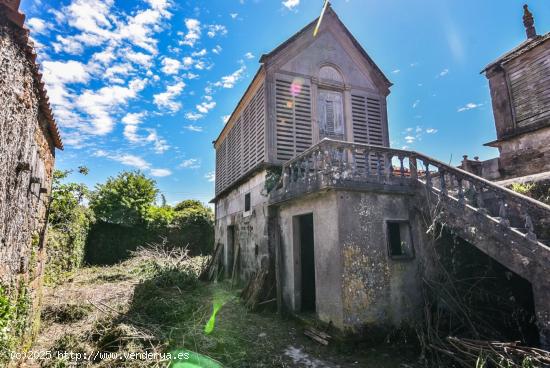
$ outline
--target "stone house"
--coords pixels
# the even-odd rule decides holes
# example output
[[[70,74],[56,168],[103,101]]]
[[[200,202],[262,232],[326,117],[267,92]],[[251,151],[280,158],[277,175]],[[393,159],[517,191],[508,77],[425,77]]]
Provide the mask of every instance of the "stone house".
[[[550,249],[543,238],[550,213],[550,207],[501,187],[477,176],[416,152],[389,148],[386,102],[391,84],[329,5],[317,34],[313,35],[316,19],[260,60],[261,66],[214,144],[216,155],[215,241],[223,248],[222,258],[225,274],[246,281],[262,268],[272,269],[276,275],[277,300],[279,307],[291,313],[311,315],[341,330],[356,332],[368,326],[398,326],[422,319],[422,277],[431,272],[437,240],[428,236],[432,223],[443,223],[460,237],[522,279],[531,293],[543,344],[550,342],[550,283],[546,277],[550,263]]]
[[[536,33],[533,16],[525,4],[523,19],[527,37],[525,41],[485,67],[483,71],[489,82],[497,139],[484,145],[498,148],[500,156],[486,161],[468,160],[466,156],[462,166],[472,172],[491,180],[508,180],[537,174],[538,179],[550,179],[550,148],[547,143],[550,139],[550,72],[550,32],[540,36]]]
[[[18,12],[20,0],[0,0],[0,99],[2,107],[0,111],[0,282],[2,292],[13,300],[17,298],[17,305],[26,305],[29,315],[23,315],[19,310],[17,316],[20,320],[21,331],[11,331],[21,338],[29,337],[23,335],[24,331],[35,332],[36,324],[39,314],[41,279],[45,254],[45,237],[48,207],[51,191],[52,178],[56,149],[62,149],[62,142],[50,108],[39,68],[35,61],[37,56],[32,43],[29,39],[29,30],[24,27],[25,16]]]

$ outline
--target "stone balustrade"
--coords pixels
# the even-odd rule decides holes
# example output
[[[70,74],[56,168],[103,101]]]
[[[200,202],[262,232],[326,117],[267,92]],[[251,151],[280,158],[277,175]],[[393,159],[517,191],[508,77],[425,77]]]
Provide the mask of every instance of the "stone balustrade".
[[[513,228],[523,234],[528,239],[534,242],[548,237],[547,231],[550,219],[550,207],[530,198],[432,158],[415,152],[384,147],[324,139],[322,141],[283,165],[281,179],[278,186],[270,195],[270,204],[279,203],[309,193],[325,189],[374,190],[406,192],[414,192],[423,188],[431,194],[440,195],[455,202],[458,206],[468,206],[485,215],[492,217],[502,226]]]

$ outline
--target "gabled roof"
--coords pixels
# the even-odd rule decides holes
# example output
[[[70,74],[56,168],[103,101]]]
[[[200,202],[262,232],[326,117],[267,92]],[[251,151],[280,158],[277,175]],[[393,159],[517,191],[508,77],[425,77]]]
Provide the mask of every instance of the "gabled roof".
[[[345,25],[340,19],[329,2],[326,11],[325,16],[333,16],[342,27],[352,43],[367,61],[371,65],[387,86],[389,88],[392,84],[377,65],[373,61],[361,45]],[[319,18],[319,16],[295,34],[267,54],[262,55],[260,59],[260,63],[266,63],[284,49],[303,35],[309,32],[312,32]]]
[[[548,33],[531,38],[526,40],[516,47],[510,51],[506,53],[493,62],[487,65],[481,72],[481,74],[492,68],[496,66],[501,66],[518,57],[524,54],[545,42],[550,39],[550,31]]]
[[[54,118],[45,87],[45,84],[42,80],[42,75],[39,70],[39,66],[36,62],[37,55],[34,49],[34,44],[29,38],[30,34],[29,29],[24,26],[25,15],[19,11],[20,0],[0,0],[0,15],[6,19],[16,27],[18,31],[18,35],[17,40],[25,52],[27,58],[31,63],[31,68],[35,82],[38,88],[39,107],[48,124],[48,129],[53,139],[55,147],[63,150],[63,146],[57,125]]]

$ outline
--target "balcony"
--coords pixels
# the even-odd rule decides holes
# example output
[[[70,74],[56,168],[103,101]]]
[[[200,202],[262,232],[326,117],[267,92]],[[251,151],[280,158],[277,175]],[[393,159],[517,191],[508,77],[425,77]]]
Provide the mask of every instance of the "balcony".
[[[325,139],[283,165],[281,178],[276,188],[270,193],[269,200],[270,206],[299,198],[305,195],[331,189],[336,190],[366,191],[410,194],[429,195],[428,200],[434,195],[453,207],[473,210],[504,227],[512,229],[535,243],[542,238],[546,242],[549,237],[550,206],[542,203],[437,160],[413,151],[402,150],[385,147]]]

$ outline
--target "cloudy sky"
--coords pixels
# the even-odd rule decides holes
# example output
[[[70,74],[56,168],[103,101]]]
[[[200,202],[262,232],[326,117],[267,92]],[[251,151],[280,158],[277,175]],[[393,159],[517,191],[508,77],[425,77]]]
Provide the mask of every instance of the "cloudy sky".
[[[49,95],[66,149],[58,153],[57,166],[66,170],[85,164],[91,169],[88,178],[73,177],[92,186],[125,169],[140,169],[155,179],[170,203],[186,198],[197,198],[205,202],[213,198],[214,156],[212,144],[256,71],[259,58],[318,16],[323,0],[210,0],[206,1],[160,0],[22,0],[21,8],[27,15],[27,24],[36,43]],[[426,0],[332,0],[333,8],[394,85],[388,103],[391,146],[424,152],[447,162],[457,163],[464,154],[488,158],[496,156],[497,152],[481,145],[495,138],[488,83],[479,73],[485,65],[524,40],[525,34],[522,22],[522,1]],[[539,34],[550,30],[550,9],[546,0],[534,0],[529,2]]]

